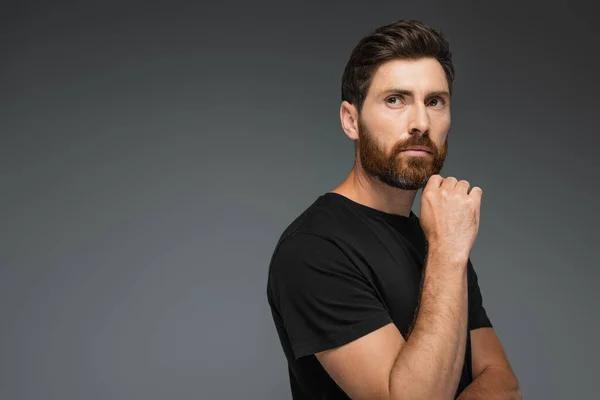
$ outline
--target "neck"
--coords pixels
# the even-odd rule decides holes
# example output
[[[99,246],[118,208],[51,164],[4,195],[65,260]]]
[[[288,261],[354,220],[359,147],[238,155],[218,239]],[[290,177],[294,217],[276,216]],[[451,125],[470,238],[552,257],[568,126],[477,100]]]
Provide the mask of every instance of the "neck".
[[[337,188],[331,191],[342,195],[358,203],[387,213],[405,216],[409,216],[417,191],[418,190],[404,190],[391,187],[370,176],[362,169],[358,163],[355,164],[347,177]]]

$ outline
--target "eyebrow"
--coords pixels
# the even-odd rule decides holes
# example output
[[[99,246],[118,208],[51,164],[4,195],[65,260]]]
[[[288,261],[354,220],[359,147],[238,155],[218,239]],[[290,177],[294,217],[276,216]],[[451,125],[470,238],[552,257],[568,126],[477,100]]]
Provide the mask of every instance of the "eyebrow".
[[[391,88],[381,92],[382,95],[397,94],[407,96],[414,97],[414,92],[406,89],[396,88]],[[436,91],[428,92],[426,96],[426,98],[436,97],[437,96],[446,97],[450,98],[450,93],[447,91],[443,90],[441,91]]]

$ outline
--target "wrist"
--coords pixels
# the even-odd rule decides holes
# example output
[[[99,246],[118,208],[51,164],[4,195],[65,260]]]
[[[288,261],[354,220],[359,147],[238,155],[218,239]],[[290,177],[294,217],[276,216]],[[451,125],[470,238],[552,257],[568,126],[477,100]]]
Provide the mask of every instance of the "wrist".
[[[457,268],[466,268],[468,261],[469,257],[469,253],[464,251],[457,251],[453,249],[433,244],[429,244],[427,252],[427,258],[431,263],[432,261],[436,264],[440,263],[444,265],[453,266]]]

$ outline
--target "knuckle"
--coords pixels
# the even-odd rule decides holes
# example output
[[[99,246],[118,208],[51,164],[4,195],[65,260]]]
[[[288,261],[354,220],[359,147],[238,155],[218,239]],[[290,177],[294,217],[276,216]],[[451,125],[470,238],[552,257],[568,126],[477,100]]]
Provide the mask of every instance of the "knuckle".
[[[422,198],[426,199],[427,200],[431,200],[433,196],[433,191],[429,190],[424,190],[422,194]]]

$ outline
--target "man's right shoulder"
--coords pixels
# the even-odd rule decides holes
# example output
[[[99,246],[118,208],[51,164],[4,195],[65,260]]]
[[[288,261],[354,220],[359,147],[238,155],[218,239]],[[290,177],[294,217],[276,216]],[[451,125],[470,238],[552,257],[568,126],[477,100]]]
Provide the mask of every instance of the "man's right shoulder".
[[[347,231],[340,222],[344,218],[343,214],[344,210],[336,207],[328,200],[321,196],[316,200],[291,222],[284,230],[280,236],[274,250],[274,256],[284,242],[287,247],[291,247],[306,246],[305,242],[317,240],[330,241],[335,241],[340,234]]]
[[[282,297],[293,292],[294,288],[300,286],[307,290],[318,287],[324,276],[335,276],[341,274],[347,269],[351,268],[348,256],[342,249],[340,238],[326,229],[318,229],[314,226],[301,221],[295,221],[281,236],[273,252],[268,269],[268,289],[269,303],[277,310],[281,310]]]

